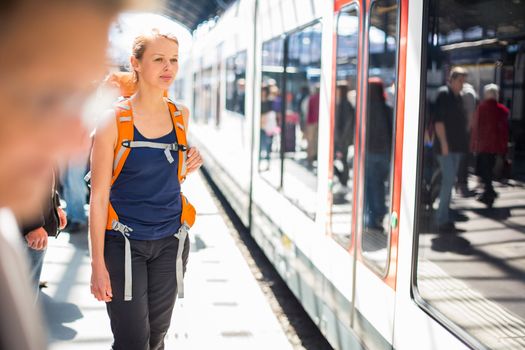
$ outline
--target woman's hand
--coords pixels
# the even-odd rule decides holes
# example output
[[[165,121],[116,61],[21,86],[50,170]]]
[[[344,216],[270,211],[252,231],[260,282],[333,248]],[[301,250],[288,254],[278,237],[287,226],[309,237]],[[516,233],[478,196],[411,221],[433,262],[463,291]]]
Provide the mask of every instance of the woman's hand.
[[[106,267],[104,263],[98,263],[92,262],[91,288],[91,292],[95,297],[99,301],[110,302],[113,296],[112,291],[109,274]]]
[[[187,168],[188,174],[197,170],[202,166],[203,162],[200,153],[196,147],[191,147],[188,152],[187,164]]]

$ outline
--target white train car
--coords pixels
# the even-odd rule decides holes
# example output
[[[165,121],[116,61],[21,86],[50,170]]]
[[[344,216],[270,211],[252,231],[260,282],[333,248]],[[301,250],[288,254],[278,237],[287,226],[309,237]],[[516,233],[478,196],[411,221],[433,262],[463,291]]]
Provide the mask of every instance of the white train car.
[[[176,91],[192,110],[191,141],[201,149],[208,173],[327,339],[337,349],[520,349],[525,347],[525,218],[525,117],[523,107],[525,40],[525,3],[519,0],[485,1],[441,0],[419,1],[397,0],[354,1],[346,0],[241,0],[233,4],[222,17],[197,29],[191,56],[183,63]],[[509,132],[489,128],[489,134],[508,141],[508,153],[497,157],[494,169],[495,189],[499,196],[492,207],[453,191],[451,208],[458,229],[446,233],[438,231],[433,223],[438,200],[429,199],[431,178],[438,168],[434,142],[435,95],[453,66],[463,66],[469,73],[467,79],[476,93],[476,110],[484,109],[483,86],[491,82],[501,86],[500,102],[508,107]],[[465,168],[468,185],[479,192],[476,163],[470,160]]]

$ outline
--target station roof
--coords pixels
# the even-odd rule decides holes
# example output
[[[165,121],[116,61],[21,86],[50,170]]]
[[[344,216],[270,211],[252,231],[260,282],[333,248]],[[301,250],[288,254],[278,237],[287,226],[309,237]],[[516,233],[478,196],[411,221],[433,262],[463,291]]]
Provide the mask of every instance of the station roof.
[[[186,26],[191,31],[195,30],[199,24],[206,20],[222,14],[235,0],[169,0],[164,2],[163,14],[168,16]]]

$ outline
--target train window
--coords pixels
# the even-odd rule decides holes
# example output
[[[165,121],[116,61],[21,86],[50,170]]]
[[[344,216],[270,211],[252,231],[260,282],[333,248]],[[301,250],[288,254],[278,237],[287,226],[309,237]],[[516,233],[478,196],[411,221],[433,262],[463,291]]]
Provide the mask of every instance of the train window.
[[[213,116],[212,103],[212,92],[214,75],[213,77],[212,67],[210,67],[203,70],[201,74],[201,88],[200,97],[201,109],[203,113],[204,121],[207,124],[211,124]]]
[[[523,349],[525,345],[525,189],[525,107],[524,100],[525,64],[525,2],[513,0],[483,1],[431,0],[428,7],[429,15],[424,17],[426,55],[423,59],[424,74],[421,113],[419,180],[414,284],[416,301],[425,309],[473,347],[492,349]]]
[[[317,23],[293,33],[284,38],[279,38],[263,43],[260,142],[260,152],[259,169],[261,176],[283,192],[286,197],[313,218],[315,214],[315,203],[317,188],[317,159],[319,100],[319,87],[321,67],[321,25]]]
[[[337,21],[337,41],[335,101],[335,107],[334,114],[335,118],[333,139],[334,143],[334,175],[332,191],[331,236],[342,246],[348,248],[350,244],[352,221],[353,179],[353,165],[356,105],[357,69],[359,33],[359,16],[356,8],[352,7],[339,13]]]
[[[199,122],[203,121],[201,119],[202,114],[201,107],[201,80],[200,73],[194,73],[193,76],[193,87],[194,85],[193,94],[193,106],[192,110],[194,118],[195,121]]]
[[[315,216],[317,187],[317,160],[319,105],[320,94],[319,89],[321,66],[321,24],[317,23],[290,35],[288,41],[286,76],[286,97],[284,122],[281,122],[284,152],[283,189],[285,196],[295,203],[309,215],[313,218]]]
[[[245,89],[246,67],[246,51],[242,51],[226,60],[226,109],[238,113],[243,116],[245,115]]]
[[[385,272],[387,266],[389,246],[391,190],[393,159],[393,147],[395,128],[395,104],[397,72],[398,28],[398,0],[380,0],[373,2],[371,10],[368,31],[368,76],[367,91],[364,170],[364,190],[362,248],[363,254],[367,261],[380,272]]]
[[[281,96],[282,88],[282,82],[284,74],[284,38],[277,38],[263,43],[262,54],[262,76],[261,105],[260,140],[259,165],[259,170],[262,177],[277,188],[281,187],[281,161],[280,150],[281,146],[280,137],[281,131],[280,124],[282,104]]]

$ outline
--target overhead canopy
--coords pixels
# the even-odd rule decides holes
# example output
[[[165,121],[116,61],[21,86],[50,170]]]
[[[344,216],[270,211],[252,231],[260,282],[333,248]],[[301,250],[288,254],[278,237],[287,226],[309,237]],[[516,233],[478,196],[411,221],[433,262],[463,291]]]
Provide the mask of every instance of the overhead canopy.
[[[236,0],[167,0],[164,5],[163,14],[179,22],[187,27],[191,31],[197,28],[198,25],[204,21],[221,14]]]

